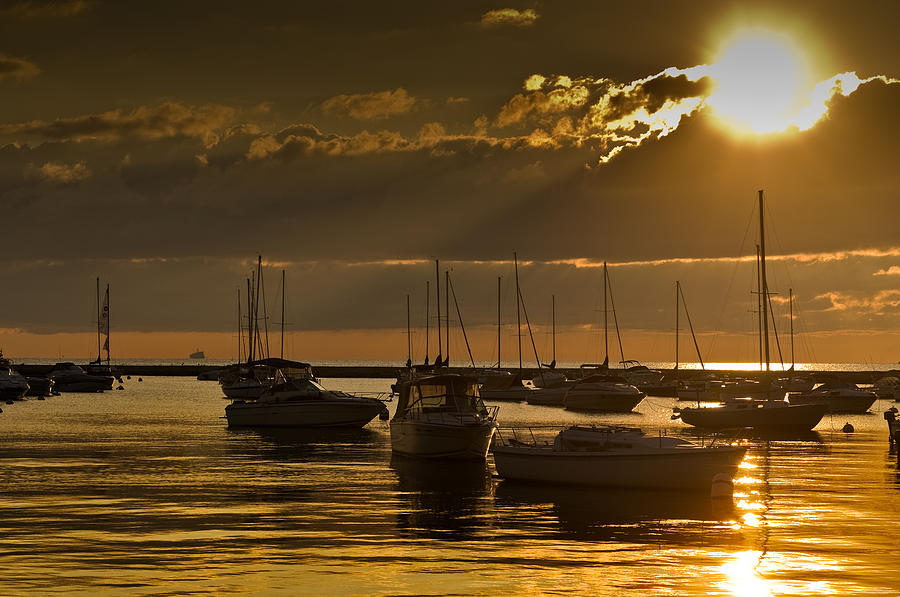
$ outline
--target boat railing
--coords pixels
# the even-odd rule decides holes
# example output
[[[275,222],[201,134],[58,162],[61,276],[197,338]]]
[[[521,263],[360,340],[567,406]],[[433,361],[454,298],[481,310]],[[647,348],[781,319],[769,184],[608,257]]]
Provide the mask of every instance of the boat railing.
[[[459,424],[468,419],[476,418],[486,422],[495,422],[499,411],[499,406],[488,406],[484,405],[483,409],[473,410],[459,410],[448,407],[429,407],[408,409],[402,417],[406,419],[421,420],[451,424]]]
[[[533,426],[498,427],[495,437],[494,442],[504,446],[527,446],[531,447],[546,446],[552,446],[557,434],[566,429],[573,428],[573,425],[531,425]],[[574,427],[608,434],[630,432],[641,432],[647,439],[672,437],[686,439],[683,433],[671,433],[669,429],[659,428],[653,434],[637,427],[613,425],[600,425],[578,426]],[[718,431],[691,435],[701,447],[713,447],[719,445],[732,445],[737,442],[746,442],[746,437],[732,431]]]
[[[345,392],[346,394],[358,397],[370,398],[384,402],[392,402],[394,394],[391,392],[376,392],[355,391],[351,392]]]

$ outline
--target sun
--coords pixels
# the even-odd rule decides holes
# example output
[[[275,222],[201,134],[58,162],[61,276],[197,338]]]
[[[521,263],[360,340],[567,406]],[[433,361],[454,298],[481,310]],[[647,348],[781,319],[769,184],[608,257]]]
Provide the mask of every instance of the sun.
[[[797,116],[808,100],[809,73],[803,55],[786,36],[761,30],[748,30],[738,34],[726,44],[717,61],[708,67],[707,72],[715,82],[714,90],[706,102],[722,121],[738,132],[763,134],[784,131],[794,124]]]

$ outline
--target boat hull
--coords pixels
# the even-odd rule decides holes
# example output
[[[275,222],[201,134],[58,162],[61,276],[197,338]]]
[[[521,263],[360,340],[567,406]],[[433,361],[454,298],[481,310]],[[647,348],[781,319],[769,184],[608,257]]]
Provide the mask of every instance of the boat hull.
[[[820,404],[824,405],[827,413],[842,414],[866,414],[874,404],[877,398],[874,394],[866,395],[840,396],[820,396],[796,394],[788,396],[788,400],[792,405],[815,404]]]
[[[716,476],[722,474],[732,479],[744,455],[746,448],[729,446],[695,449],[675,449],[661,453],[622,454],[615,452],[557,452],[547,448],[507,446],[495,446],[492,451],[497,474],[505,479],[546,483],[648,489],[660,488],[685,490],[710,489]]]
[[[525,401],[531,405],[556,406],[563,406],[565,398],[569,388],[564,387],[560,388],[540,388],[529,391]]]
[[[394,453],[412,457],[466,459],[481,460],[485,459],[495,430],[495,425],[492,420],[469,424],[449,424],[417,419],[391,420],[390,426],[392,449]]]
[[[631,412],[644,398],[644,394],[628,394],[587,391],[575,392],[570,391],[564,398],[564,409],[576,411],[605,412]]]
[[[524,387],[513,388],[493,390],[487,389],[481,389],[479,393],[483,400],[496,401],[501,401],[518,402],[525,401],[532,390]]]
[[[825,406],[820,404],[810,404],[806,405],[787,405],[776,408],[752,408],[736,409],[715,407],[685,408],[680,410],[680,417],[683,422],[696,427],[712,429],[739,428],[748,428],[774,430],[808,431],[815,427],[825,414]]]
[[[65,393],[69,392],[74,393],[92,393],[101,392],[112,389],[113,382],[113,378],[98,377],[94,379],[90,379],[95,376],[87,376],[84,378],[73,378],[67,379],[53,378],[55,391]]]
[[[340,427],[361,428],[387,409],[381,401],[347,400],[311,400],[307,401],[265,403],[259,402],[236,402],[226,406],[225,412],[229,427]]]

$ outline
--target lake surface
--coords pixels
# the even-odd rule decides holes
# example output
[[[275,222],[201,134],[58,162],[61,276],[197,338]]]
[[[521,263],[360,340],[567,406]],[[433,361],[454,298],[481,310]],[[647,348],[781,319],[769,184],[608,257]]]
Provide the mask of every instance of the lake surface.
[[[892,402],[880,399],[869,415],[825,417],[814,432],[796,439],[752,440],[732,500],[713,500],[704,494],[553,488],[506,483],[493,477],[491,464],[416,461],[391,457],[388,424],[377,420],[358,431],[228,430],[219,385],[189,378],[126,379],[125,390],[96,394],[71,394],[2,406],[0,417],[0,594],[184,595],[191,594],[356,595],[586,594],[591,595],[900,595],[897,530],[900,526],[900,475],[881,414]],[[692,437],[686,425],[670,419],[674,398],[647,398],[635,414],[596,416],[522,404],[501,404],[501,425],[542,425],[584,422],[628,424]],[[354,391],[387,391],[390,380],[322,380],[327,387]],[[839,431],[848,420],[857,430],[850,435]]]

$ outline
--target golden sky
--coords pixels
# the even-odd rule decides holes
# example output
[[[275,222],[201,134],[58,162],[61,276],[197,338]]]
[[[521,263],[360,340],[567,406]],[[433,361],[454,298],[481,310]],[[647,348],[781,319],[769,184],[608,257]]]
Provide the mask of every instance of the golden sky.
[[[786,295],[792,289],[807,360],[896,362],[893,334],[900,326],[900,237],[896,232],[900,178],[897,172],[900,90],[895,2],[688,2],[523,4],[464,2],[433,6],[414,3],[170,2],[123,3],[99,0],[13,1],[0,6],[0,207],[4,216],[4,258],[0,264],[0,345],[10,356],[90,356],[96,315],[95,278],[110,284],[113,357],[178,357],[201,346],[209,356],[231,358],[237,299],[258,253],[265,259],[268,302],[280,320],[280,269],[287,270],[286,315],[297,359],[406,359],[406,294],[412,297],[414,326],[424,324],[424,288],[437,257],[451,270],[464,322],[476,339],[475,360],[495,360],[496,278],[503,276],[505,323],[515,319],[511,253],[520,255],[523,296],[546,347],[551,295],[556,295],[560,346],[572,361],[596,360],[602,282],[597,265],[608,260],[627,359],[672,360],[675,279],[682,282],[709,361],[753,360],[756,190],[767,191],[767,243],[779,335],[789,326]]]

